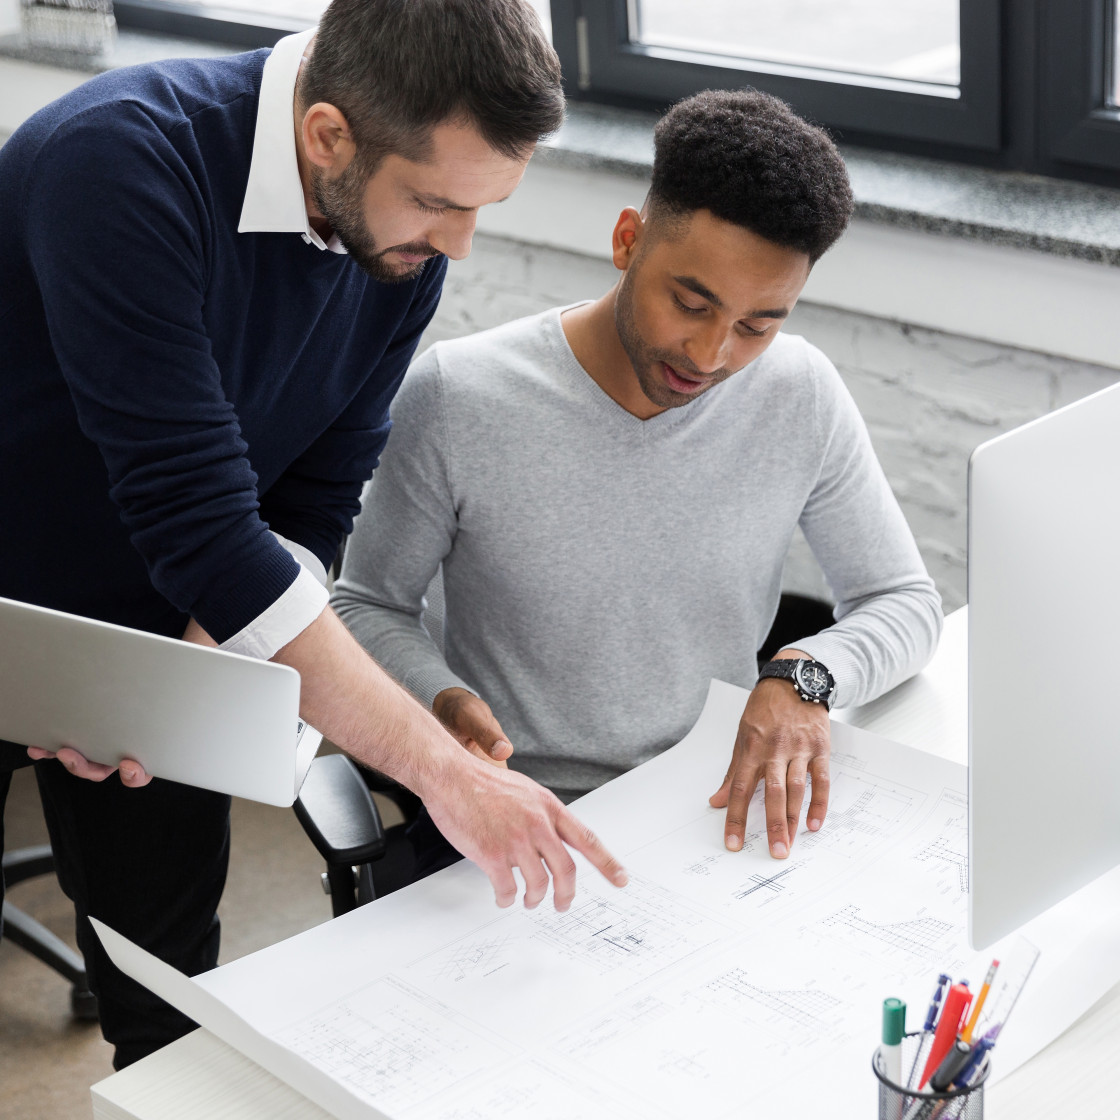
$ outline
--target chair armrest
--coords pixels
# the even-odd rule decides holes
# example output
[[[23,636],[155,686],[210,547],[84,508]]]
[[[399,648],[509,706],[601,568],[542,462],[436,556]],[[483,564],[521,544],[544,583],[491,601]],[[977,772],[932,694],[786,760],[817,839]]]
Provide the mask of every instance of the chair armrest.
[[[361,864],[381,857],[385,850],[385,834],[377,807],[356,765],[346,755],[332,754],[315,757],[294,806],[298,819],[323,859],[329,864]]]

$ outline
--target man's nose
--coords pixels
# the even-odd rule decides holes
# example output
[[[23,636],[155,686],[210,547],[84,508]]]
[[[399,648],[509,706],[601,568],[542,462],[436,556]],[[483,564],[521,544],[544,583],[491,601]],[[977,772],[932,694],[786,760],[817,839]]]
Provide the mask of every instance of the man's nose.
[[[720,324],[713,324],[709,327],[697,330],[685,344],[685,352],[697,371],[702,374],[712,374],[726,366],[730,342],[729,334]]]
[[[437,228],[430,233],[428,239],[431,246],[453,260],[461,260],[466,258],[470,252],[477,219],[477,212],[455,212],[443,216]]]

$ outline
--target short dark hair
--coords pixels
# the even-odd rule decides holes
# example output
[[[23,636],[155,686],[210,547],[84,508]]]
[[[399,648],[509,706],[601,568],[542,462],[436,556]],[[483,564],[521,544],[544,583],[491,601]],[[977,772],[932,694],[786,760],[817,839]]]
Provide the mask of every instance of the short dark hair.
[[[301,70],[298,87],[299,104],[305,109],[318,102],[331,103],[343,113],[352,129],[358,156],[371,171],[390,152],[421,161],[428,152],[432,127],[457,118],[475,126],[493,150],[516,159],[562,124],[564,107],[559,62],[532,8],[522,0],[333,0],[322,16],[311,55]]]
[[[764,92],[745,90],[706,90],[674,104],[655,127],[655,153],[649,202],[651,215],[671,218],[702,209],[779,245],[805,252],[813,263],[841,236],[852,214],[853,200],[845,164],[828,134],[799,117],[786,103]]]

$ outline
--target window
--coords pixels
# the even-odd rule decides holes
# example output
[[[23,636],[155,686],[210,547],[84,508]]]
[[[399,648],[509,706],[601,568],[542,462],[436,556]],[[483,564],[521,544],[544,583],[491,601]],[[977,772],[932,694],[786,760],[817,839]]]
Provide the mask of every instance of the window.
[[[847,140],[866,143],[875,137],[992,150],[999,146],[999,69],[1001,0],[785,0],[692,0],[551,0],[554,37],[574,96],[660,106],[702,88],[752,85],[782,96],[807,116],[843,133]]]
[[[329,0],[115,0],[114,9],[120,26],[214,40],[248,48],[273,45],[283,35],[304,29],[317,23]],[[541,19],[547,33],[552,33],[549,0],[528,0]]]
[[[1087,178],[1114,185],[1120,167],[1120,100],[1117,89],[1118,59],[1117,37],[1120,32],[1120,4],[1115,0],[1068,0],[1062,5],[1040,5],[1039,45],[1041,98],[1039,106],[1040,148],[1035,169],[1051,174]]]
[[[1013,0],[673,0],[551,0],[553,32],[572,97],[658,108],[701,88],[755,86],[784,98],[803,114],[829,128],[842,142],[1114,184],[1120,157],[1120,0],[1067,0],[1042,5]]]
[[[633,0],[629,21],[630,41],[647,47],[698,52],[842,73],[920,81],[957,87],[960,80],[960,54],[957,0],[859,0],[847,4],[831,0],[801,0],[797,3],[777,4],[770,0],[712,0],[695,6],[674,0]]]
[[[563,64],[569,97],[658,108],[701,88],[755,86],[777,94],[844,142],[1115,185],[1120,163],[1120,0],[870,0],[529,0],[550,32]],[[119,24],[251,46],[269,45],[281,36],[314,24],[328,0],[114,0]]]

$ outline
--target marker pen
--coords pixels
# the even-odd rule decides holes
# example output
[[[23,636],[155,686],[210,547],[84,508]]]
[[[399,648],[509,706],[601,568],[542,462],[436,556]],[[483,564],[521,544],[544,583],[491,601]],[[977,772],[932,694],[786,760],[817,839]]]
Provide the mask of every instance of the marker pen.
[[[882,1072],[897,1089],[903,1089],[901,1044],[905,1031],[906,1003],[898,998],[890,997],[883,1001],[881,1058]],[[900,1120],[901,1116],[903,1098],[901,1092],[890,1093],[891,1105],[889,1120]]]
[[[919,1089],[923,1088],[949,1051],[956,1039],[972,998],[966,980],[951,986],[945,998],[943,1007],[926,1064],[918,1084]]]

